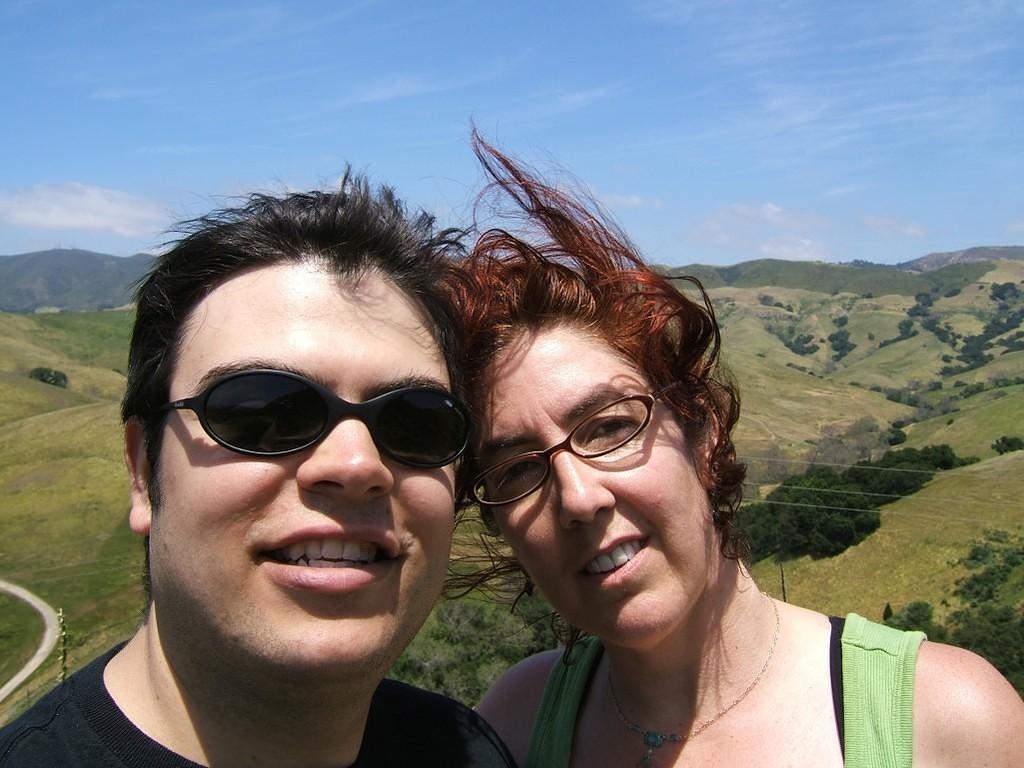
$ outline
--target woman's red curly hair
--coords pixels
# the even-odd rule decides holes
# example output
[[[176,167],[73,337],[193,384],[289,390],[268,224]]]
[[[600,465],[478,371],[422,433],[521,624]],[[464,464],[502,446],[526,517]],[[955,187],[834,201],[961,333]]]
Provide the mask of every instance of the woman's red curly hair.
[[[570,195],[545,183],[524,167],[473,133],[473,149],[490,181],[480,200],[497,199],[492,211],[519,224],[516,235],[500,227],[484,231],[457,272],[453,290],[465,324],[462,366],[469,405],[479,418],[484,415],[491,366],[500,351],[525,333],[562,325],[574,326],[602,340],[637,367],[655,391],[676,383],[663,397],[683,427],[698,475],[709,497],[724,556],[735,559],[746,556],[746,538],[733,526],[746,468],[738,461],[730,434],[739,416],[739,393],[719,364],[720,334],[711,302],[697,278],[683,277],[698,299],[693,301],[645,263],[623,233],[603,217],[588,197]],[[482,587],[493,594],[522,594],[530,583],[505,549],[494,543],[498,532],[488,511],[480,510],[488,531],[483,538],[487,568],[464,572],[458,564],[474,558],[460,558],[448,585],[450,595]],[[458,469],[459,503],[468,507],[468,487],[480,468],[471,454]],[[513,203],[511,211],[500,201]]]

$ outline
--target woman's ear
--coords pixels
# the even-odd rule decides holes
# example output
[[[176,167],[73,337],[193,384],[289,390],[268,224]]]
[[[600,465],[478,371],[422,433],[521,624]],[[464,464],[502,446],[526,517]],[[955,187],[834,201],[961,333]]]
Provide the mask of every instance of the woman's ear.
[[[142,423],[138,419],[132,418],[125,424],[124,435],[124,457],[130,480],[130,491],[131,507],[129,517],[129,523],[132,531],[141,536],[147,536],[150,532],[153,511],[150,496],[151,470],[146,453],[146,442]]]

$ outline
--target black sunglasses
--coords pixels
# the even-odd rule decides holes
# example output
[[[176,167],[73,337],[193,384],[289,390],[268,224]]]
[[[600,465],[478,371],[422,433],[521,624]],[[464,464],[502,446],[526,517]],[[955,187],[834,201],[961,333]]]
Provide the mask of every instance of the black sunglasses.
[[[215,380],[199,395],[167,403],[163,410],[187,409],[195,412],[205,432],[221,446],[238,453],[257,456],[280,456],[300,451],[320,441],[344,418],[355,417],[366,425],[378,449],[400,463],[415,467],[432,468],[449,464],[462,454],[468,442],[470,420],[465,406],[450,393],[429,387],[409,387],[390,391],[361,403],[350,403],[315,382],[287,371],[255,369],[230,374]]]

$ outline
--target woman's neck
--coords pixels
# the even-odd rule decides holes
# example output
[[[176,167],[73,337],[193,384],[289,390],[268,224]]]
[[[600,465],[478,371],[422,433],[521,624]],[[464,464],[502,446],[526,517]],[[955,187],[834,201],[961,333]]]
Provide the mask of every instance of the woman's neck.
[[[765,672],[778,635],[778,618],[774,603],[761,593],[743,566],[733,560],[723,560],[715,578],[671,632],[652,644],[640,647],[606,646],[605,660],[594,683],[598,690],[604,689],[609,702],[624,721],[644,728],[684,734],[719,715],[723,710],[735,705],[737,697],[745,696]]]

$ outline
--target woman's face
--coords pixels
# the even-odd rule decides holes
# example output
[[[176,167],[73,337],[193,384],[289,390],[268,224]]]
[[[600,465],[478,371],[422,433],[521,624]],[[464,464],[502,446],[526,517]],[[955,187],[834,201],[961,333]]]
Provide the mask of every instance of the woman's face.
[[[565,450],[553,454],[546,484],[524,499],[494,509],[496,521],[519,561],[555,609],[573,625],[597,635],[609,644],[644,645],[656,642],[677,627],[700,600],[720,559],[707,493],[697,477],[683,433],[668,407],[656,400],[649,427],[609,461],[582,459]],[[604,342],[573,326],[560,326],[522,336],[498,355],[490,371],[490,398],[486,410],[480,467],[486,468],[521,452],[543,449],[562,440],[576,424],[606,404],[625,395],[649,393],[652,387],[638,370]]]

